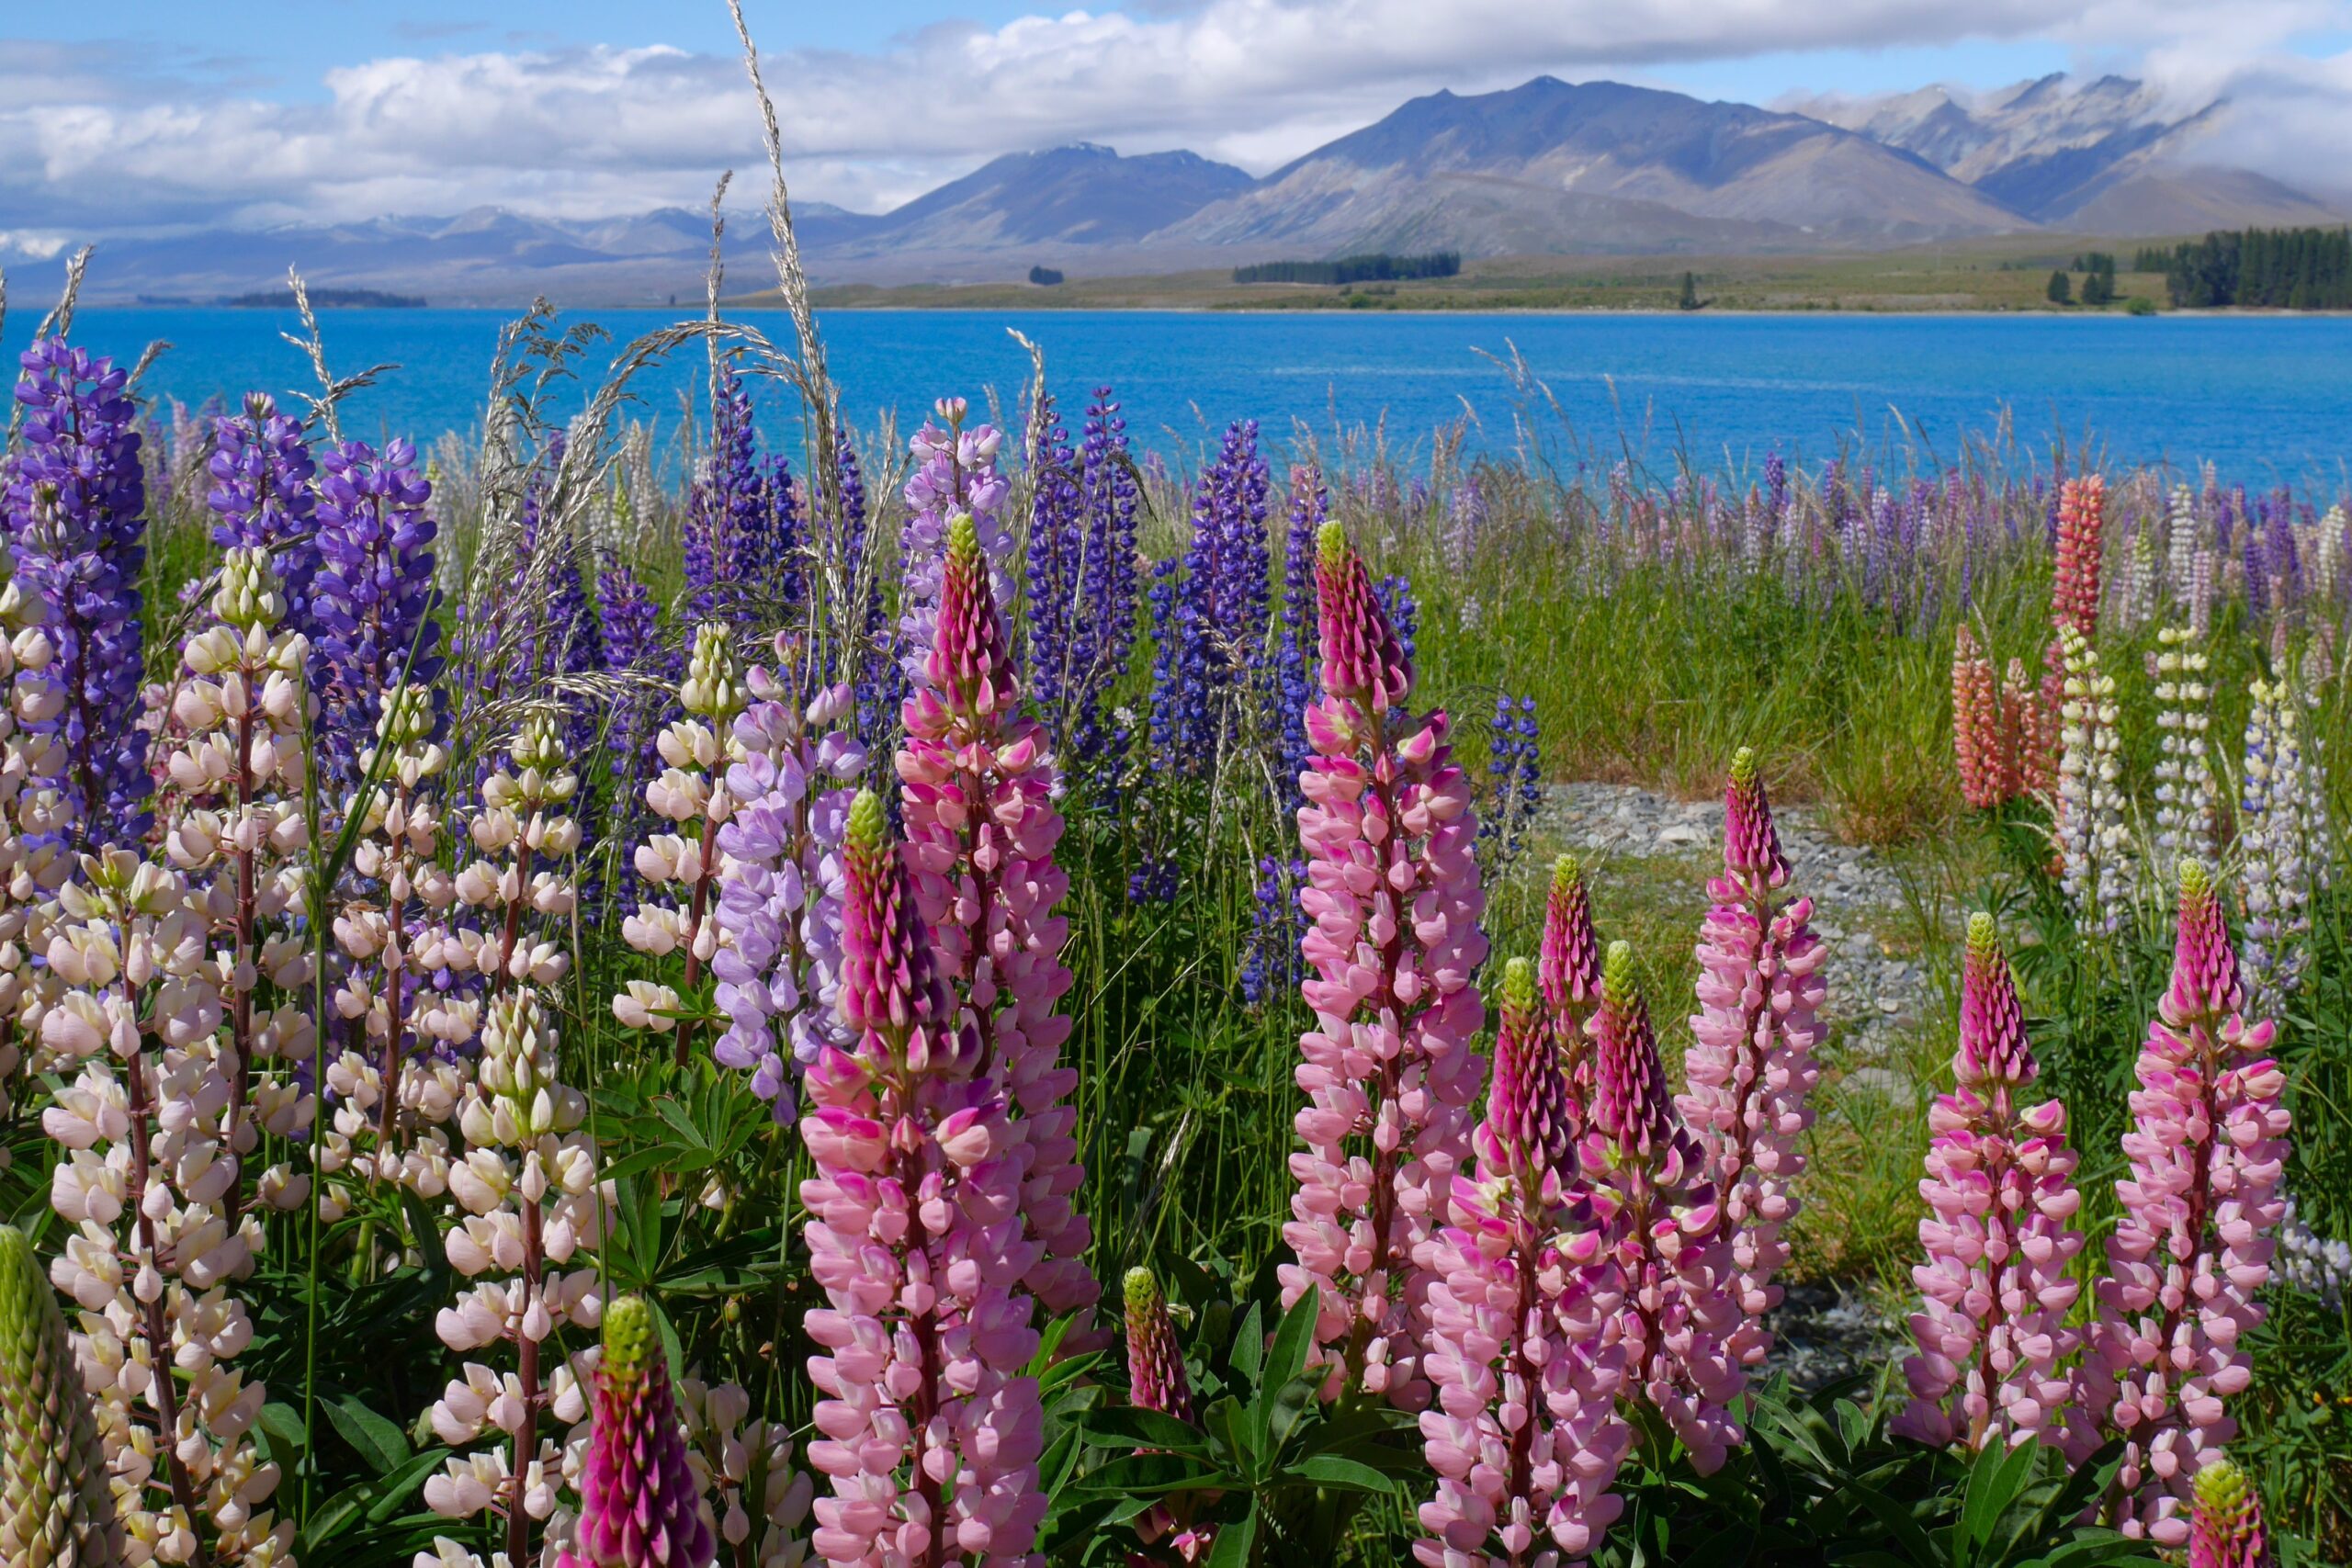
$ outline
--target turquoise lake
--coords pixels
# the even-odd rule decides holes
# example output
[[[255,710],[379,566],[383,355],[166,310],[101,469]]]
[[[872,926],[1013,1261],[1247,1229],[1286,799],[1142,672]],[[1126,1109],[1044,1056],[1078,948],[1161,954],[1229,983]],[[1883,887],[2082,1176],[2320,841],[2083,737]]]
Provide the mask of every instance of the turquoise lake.
[[[2016,462],[2045,462],[2057,440],[2118,463],[2216,464],[2228,481],[2341,486],[2352,446],[2352,318],[2183,317],[1238,314],[1163,312],[831,310],[820,318],[847,416],[863,428],[888,407],[907,425],[941,393],[961,392],[981,407],[992,389],[1010,412],[1028,380],[1028,359],[1007,328],[1037,341],[1066,418],[1100,385],[1116,389],[1136,441],[1173,457],[1194,451],[1229,420],[1252,416],[1278,442],[1307,430],[1329,450],[1340,426],[1381,428],[1393,453],[1425,459],[1435,427],[1471,414],[1470,444],[1497,451],[1540,440],[1552,462],[1607,467],[1625,456],[1651,470],[1757,463],[1773,447],[1804,461],[1855,450],[1931,467],[1951,461],[1964,436],[2000,441]],[[431,309],[323,312],[330,367],[342,375],[381,361],[401,366],[345,406],[346,433],[372,437],[478,428],[502,312]],[[146,378],[145,392],[187,401],[311,387],[308,362],[277,334],[297,325],[290,311],[158,307],[84,310],[74,325],[76,341],[130,361],[156,338],[174,344]],[[572,315],[611,329],[557,405],[576,410],[623,342],[677,318],[672,310],[590,310]],[[638,378],[636,415],[674,430],[684,393],[700,379],[701,350]],[[1514,348],[1551,396],[1522,395],[1498,363]],[[20,350],[40,312],[14,300],[0,342]],[[781,388],[757,391],[776,434],[788,421]],[[777,339],[790,332],[779,311],[741,318]]]

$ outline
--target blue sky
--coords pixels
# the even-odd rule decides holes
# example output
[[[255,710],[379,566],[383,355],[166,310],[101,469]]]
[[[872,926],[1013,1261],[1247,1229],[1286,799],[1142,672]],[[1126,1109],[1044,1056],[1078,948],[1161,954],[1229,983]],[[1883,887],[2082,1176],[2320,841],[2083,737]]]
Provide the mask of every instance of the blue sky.
[[[1135,152],[1182,146],[1261,172],[1428,90],[1490,91],[1545,71],[1572,80],[1605,76],[1762,104],[1816,92],[1864,96],[1939,83],[1981,90],[2055,71],[2143,75],[2185,108],[2226,94],[2236,102],[2224,150],[2233,161],[2308,175],[2312,147],[2352,144],[2352,0],[1147,0],[1087,8],[1012,0],[744,0],[781,112],[796,193],[867,210],[885,209],[1000,153],[1087,138]],[[481,0],[116,0],[9,8],[0,18],[0,255],[103,231],[456,211],[484,203],[583,217],[703,200],[718,170],[759,162],[758,129],[721,0],[508,0],[486,24]]]

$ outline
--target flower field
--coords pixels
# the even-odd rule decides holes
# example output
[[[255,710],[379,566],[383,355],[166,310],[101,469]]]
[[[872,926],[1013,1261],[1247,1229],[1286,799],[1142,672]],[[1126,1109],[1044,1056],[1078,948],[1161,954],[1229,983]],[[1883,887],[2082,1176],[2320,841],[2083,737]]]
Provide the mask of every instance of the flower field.
[[[315,397],[194,413],[141,400],[134,370],[74,346],[70,297],[20,365],[1,481],[7,694],[0,813],[0,1564],[1103,1564],[2324,1563],[2352,1546],[2352,977],[2343,863],[2347,515],[2335,497],[1984,446],[1924,471],[1897,451],[1652,475],[1554,442],[1532,381],[1511,441],[1229,428],[1189,457],[1144,449],[1107,389],[1065,406],[1046,371],[1004,412],[947,396],[918,431],[848,428],[805,307],[786,348],[713,314],[616,352],[535,310],[505,337],[479,438],[359,440],[314,324]],[[1896,869],[1907,907],[1871,934],[1928,975],[1935,1013],[1866,1055],[1804,861],[1786,853],[1774,806],[1803,806]],[[1597,778],[1723,801],[1721,842],[1641,862],[1567,839],[1556,788]],[[1881,1325],[1879,1351],[1826,1378],[1789,1359],[1799,1291],[1845,1299]],[[673,438],[634,416],[628,377],[674,353],[708,356],[708,396]]]

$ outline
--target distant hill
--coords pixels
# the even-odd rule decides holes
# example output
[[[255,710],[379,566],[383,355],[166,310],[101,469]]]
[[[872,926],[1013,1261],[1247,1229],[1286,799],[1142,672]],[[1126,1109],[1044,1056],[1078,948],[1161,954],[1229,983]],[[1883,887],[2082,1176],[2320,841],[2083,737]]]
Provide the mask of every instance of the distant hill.
[[[1520,250],[1706,248],[1903,243],[1942,236],[1996,232],[2026,226],[2021,218],[1913,155],[1809,118],[1609,83],[1573,85],[1543,76],[1512,90],[1465,97],[1446,91],[1412,100],[1374,125],[1335,141],[1269,175],[1252,190],[1200,211],[1170,231],[1171,237],[1227,243],[1273,241],[1327,250],[1453,248],[1487,255]]]
[[[1982,95],[1939,87],[1871,98],[1815,97],[1766,108],[1604,82],[1570,85],[1547,76],[1480,96],[1434,92],[1261,177],[1182,150],[1128,155],[1089,142],[1004,155],[883,214],[797,201],[794,210],[808,271],[820,284],[1020,280],[1035,266],[1080,279],[1382,252],[1511,255],[1764,254],[1874,250],[1930,241],[2032,232],[2137,238],[2342,220],[2331,204],[2264,175],[2215,164],[2205,150],[2228,105],[2177,106],[2128,77],[2047,77]],[[112,240],[102,246],[86,288],[92,300],[233,296],[280,289],[291,264],[315,289],[355,288],[431,297],[436,303],[514,305],[539,294],[581,306],[699,299],[709,247],[707,213],[680,207],[584,220],[537,217],[488,206],[458,214]],[[739,295],[773,286],[766,224],[747,213],[729,224],[727,288]],[[0,265],[33,298],[56,287],[62,254],[9,254],[0,235]]]

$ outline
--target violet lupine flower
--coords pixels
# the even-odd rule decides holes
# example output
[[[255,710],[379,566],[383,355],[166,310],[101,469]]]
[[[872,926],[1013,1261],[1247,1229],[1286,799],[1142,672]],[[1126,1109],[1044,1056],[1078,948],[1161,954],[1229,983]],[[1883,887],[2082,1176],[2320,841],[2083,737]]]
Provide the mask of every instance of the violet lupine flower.
[[[688,1448],[671,1385],[668,1359],[651,1312],[642,1296],[622,1296],[604,1310],[601,1355],[594,1377],[591,1432],[579,1487],[582,1504],[573,1543],[556,1551],[553,1568],[710,1568],[718,1545],[708,1504],[690,1468]]]
[[[716,616],[734,620],[744,587],[759,569],[759,543],[769,529],[770,502],[760,463],[752,407],[740,375],[731,363],[722,366],[713,389],[711,451],[690,491],[683,538],[687,614],[696,624]]]
[[[1435,1406],[1419,1416],[1426,1458],[1440,1480],[1418,1517],[1430,1536],[1416,1544],[1415,1558],[1430,1568],[1581,1560],[1623,1509],[1610,1489],[1633,1432],[1614,1413],[1624,1368],[1623,1347],[1607,1341],[1623,1301],[1623,1280],[1604,1218],[1576,1187],[1566,1088],[1527,961],[1513,958],[1505,968],[1495,1066],[1485,1118],[1473,1134],[1477,1171],[1453,1178],[1449,1225],[1431,1241],[1430,1259],[1441,1279],[1429,1292],[1430,1326],[1424,1369],[1437,1391]]]
[[[1256,423],[1249,420],[1227,427],[1218,456],[1196,482],[1191,536],[1181,571],[1166,569],[1152,591],[1157,652],[1151,704],[1151,741],[1165,766],[1188,777],[1212,776],[1248,726],[1248,708],[1263,689],[1261,664],[1269,623],[1271,562],[1266,527],[1270,483],[1268,467],[1258,452]]]
[[[607,841],[622,845],[636,840],[642,829],[642,785],[661,766],[654,739],[682,671],[676,667],[678,650],[661,640],[658,608],[652,594],[628,562],[612,558],[597,575],[598,640],[609,671],[632,682],[613,702],[603,741],[610,761],[605,790]],[[626,908],[641,891],[630,857],[620,857],[616,902]]]
[[[1600,1003],[1603,980],[1601,955],[1591,915],[1589,895],[1576,856],[1564,853],[1555,858],[1547,893],[1546,908],[1537,963],[1537,977],[1550,1034],[1560,1061],[1579,1136],[1595,1092],[1592,1042],[1587,1024]]]
[[[309,615],[311,586],[321,558],[311,547],[317,497],[311,488],[317,468],[300,421],[279,413],[269,395],[249,393],[243,415],[214,421],[214,450],[206,468],[213,482],[206,500],[219,520],[210,532],[213,544],[222,548],[255,547],[266,550],[287,601],[290,627],[310,637],[316,633]]]
[[[921,686],[933,646],[948,528],[957,514],[970,517],[989,571],[991,591],[998,604],[1010,597],[1005,568],[1012,551],[1012,536],[999,514],[1011,488],[996,466],[1002,438],[994,427],[984,423],[965,429],[967,404],[962,398],[945,398],[934,406],[942,424],[927,423],[912,436],[910,446],[917,467],[904,487],[904,498],[910,511],[902,527],[899,660],[909,682]]]
[[[853,1050],[826,1046],[808,1074],[800,1134],[816,1172],[801,1188],[811,1273],[831,1303],[807,1313],[805,1329],[820,1349],[808,1363],[819,1396],[808,1461],[831,1480],[832,1495],[816,1499],[814,1550],[830,1563],[935,1562],[969,1553],[995,1562],[1023,1561],[1046,1505],[1035,1481],[1043,1435],[1037,1383],[1023,1371],[1040,1343],[1022,1281],[1040,1251],[1022,1232],[1020,1138],[1001,1089],[978,1072],[984,1046],[940,969],[918,907],[911,857],[888,841],[880,799],[862,790],[851,807],[842,854],[845,878],[842,1019],[858,1036]]]
[[[1296,984],[1299,976],[1299,943],[1307,926],[1299,909],[1298,891],[1306,879],[1306,863],[1295,858],[1261,857],[1258,880],[1252,888],[1251,924],[1239,980],[1245,1003],[1255,1009]]]
[[[1745,1366],[1759,1364],[1772,1343],[1762,1318],[1784,1294],[1771,1280],[1790,1256],[1781,1233],[1800,1207],[1793,1185],[1806,1165],[1798,1141],[1815,1119],[1807,1100],[1819,1074],[1814,1052],[1825,1035],[1817,1015],[1826,989],[1819,970],[1828,953],[1810,926],[1811,898],[1787,896],[1790,874],[1754,752],[1744,747],[1735,755],[1725,795],[1724,872],[1708,884],[1713,904],[1702,928],[1693,1041],[1685,1056],[1686,1090],[1677,1107],[1704,1145],[1731,1243],[1743,1322],[1731,1345]]]
[[[1656,1410],[1683,1442],[1698,1472],[1713,1473],[1744,1436],[1727,1407],[1744,1393],[1747,1378],[1734,1347],[1743,1323],[1736,1273],[1717,1190],[1707,1177],[1705,1150],[1675,1111],[1645,1002],[1634,985],[1631,947],[1611,942],[1604,964],[1601,1004],[1589,1027],[1595,1044],[1595,1094],[1580,1153],[1585,1179],[1613,1221],[1616,1258],[1624,1276],[1624,1305],[1616,1316],[1616,1337],[1625,1350],[1627,1394]]]
[[[1136,486],[1129,465],[1125,423],[1104,388],[1090,407],[1080,448],[1073,454],[1060,428],[1048,425],[1041,449],[1031,457],[1037,485],[1029,539],[1028,668],[1033,673],[1031,695],[1061,752],[1075,769],[1091,771],[1114,759],[1122,748],[1105,700],[1128,666],[1136,637]]]
[[[146,833],[152,782],[147,766],[148,728],[139,723],[143,657],[139,579],[145,557],[144,474],[133,406],[124,393],[128,375],[111,362],[51,337],[24,351],[15,397],[27,412],[1,503],[21,583],[44,604],[43,624],[56,650],[51,671],[62,686],[63,703],[50,725],[60,740],[58,786],[68,853],[97,849],[101,843],[138,844]]]
[[[346,786],[356,778],[356,759],[377,733],[383,694],[404,683],[433,690],[443,666],[435,579],[437,524],[425,509],[432,494],[409,442],[395,439],[379,453],[364,442],[348,441],[322,457],[314,528],[321,565],[312,585],[311,618],[317,628],[314,653],[323,664],[316,742],[329,777]],[[441,734],[442,703],[435,696],[432,739]]]
[[[1012,1134],[1023,1141],[1020,1216],[1037,1251],[1023,1284],[1050,1314],[1080,1314],[1065,1349],[1091,1348],[1091,1315],[1101,1287],[1083,1266],[1091,1226],[1075,1203],[1085,1178],[1076,1138],[1076,1070],[1060,1060],[1072,1019],[1060,1003],[1073,979],[1060,957],[1069,924],[1057,912],[1069,881],[1053,857],[1065,823],[1053,803],[1059,773],[1043,725],[1021,712],[1022,687],[975,524],[960,514],[949,523],[931,655],[903,716],[905,740],[896,759],[918,909],[933,935],[936,962],[979,1026],[987,1048],[976,1071],[992,1080],[1013,1111]]]
[[[1452,760],[1446,716],[1439,709],[1397,732],[1387,716],[1409,696],[1413,671],[1379,606],[1369,575],[1337,524],[1322,525],[1317,567],[1323,696],[1306,711],[1315,758],[1301,780],[1300,840],[1310,868],[1300,903],[1313,922],[1301,945],[1310,974],[1300,988],[1317,1021],[1302,1037],[1297,1081],[1309,1101],[1294,1121],[1306,1149],[1292,1157],[1299,1187],[1283,1234],[1298,1260],[1280,1269],[1285,1307],[1313,1290],[1322,1301],[1315,1337],[1334,1393],[1351,1385],[1409,1410],[1426,1404],[1429,1386],[1420,1370],[1425,1300],[1433,1277],[1419,1261],[1451,1179],[1468,1156],[1470,1109],[1483,1067],[1474,1043],[1485,1020],[1473,976],[1487,954],[1469,780]]]
[[[1481,868],[1487,880],[1498,880],[1523,846],[1526,831],[1543,800],[1541,735],[1533,696],[1514,699],[1507,693],[1498,693],[1490,733],[1488,763],[1480,828],[1482,846],[1487,856]]]
[[[2172,979],[2138,1058],[2132,1129],[2122,1142],[2131,1173],[2115,1185],[2123,1213],[2107,1245],[2108,1271],[2096,1287],[2097,1317],[2088,1329],[2078,1396],[2086,1421],[2075,1440],[2078,1451],[2097,1445],[2093,1420],[2127,1439],[2111,1520],[2127,1533],[2177,1547],[2188,1536],[2185,1508],[2194,1476],[2236,1432],[2223,1404],[2251,1381],[2245,1337],[2267,1314],[2258,1294],[2267,1279],[2284,1205],[2278,1179],[2289,1152],[2290,1116],[2281,1100],[2284,1075],[2268,1052],[2275,1026],[2245,1021],[2237,963],[2211,875],[2195,861],[2181,865],[2178,926]]]
[[[854,782],[866,769],[865,750],[837,727],[853,712],[854,699],[846,684],[823,689],[804,705],[792,701],[767,669],[754,666],[748,680],[756,701],[734,720],[733,732],[743,755],[728,771],[726,786],[737,804],[716,840],[725,860],[715,919],[722,940],[711,961],[718,1005],[730,1023],[712,1052],[720,1065],[752,1073],[752,1092],[769,1100],[779,1125],[797,1116],[793,1082],[826,1044],[846,1049],[856,1043],[838,1021],[842,874],[838,856]]]
[[[1968,922],[1954,1091],[1938,1097],[1929,1119],[1933,1136],[1921,1188],[1930,1209],[1917,1227],[1927,1260],[1912,1270],[1925,1300],[1910,1325],[1919,1350],[1904,1364],[1911,1398],[1894,1424],[1896,1433],[1936,1447],[1963,1443],[1973,1450],[2057,1439],[2071,1400],[2070,1381],[2059,1366],[2072,1354],[2077,1336],[2064,1322],[2081,1286],[2066,1273],[2084,1239],[2072,1224],[2081,1206],[2062,1100],[2028,1104],[2025,1091],[2038,1075],[2010,971],[1990,915],[1978,912]]]
[[[1278,775],[1284,792],[1284,815],[1294,814],[1299,802],[1295,782],[1306,768],[1314,752],[1306,736],[1305,715],[1315,695],[1314,655],[1317,637],[1317,553],[1319,530],[1328,518],[1329,496],[1319,470],[1303,465],[1293,468],[1274,658],[1275,674],[1272,694],[1277,706],[1268,728],[1282,737]]]
[[[2276,1557],[2265,1523],[2259,1495],[2249,1476],[2224,1456],[2210,1460],[2198,1472],[2192,1484],[2193,1503],[2188,1550],[2188,1568],[2275,1568]]]

